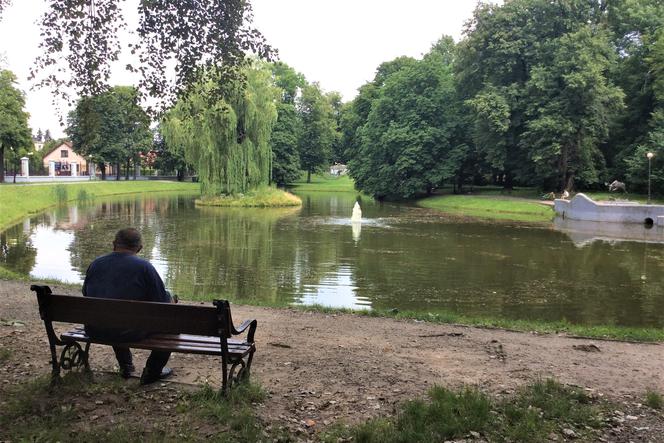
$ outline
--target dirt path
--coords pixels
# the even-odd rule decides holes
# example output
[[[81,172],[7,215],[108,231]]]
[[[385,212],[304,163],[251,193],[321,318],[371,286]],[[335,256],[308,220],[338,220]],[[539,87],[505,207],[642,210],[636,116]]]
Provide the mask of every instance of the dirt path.
[[[497,395],[510,394],[517,387],[539,377],[554,377],[563,383],[576,385],[618,401],[642,402],[647,389],[664,392],[664,346],[575,339],[556,335],[542,335],[346,315],[329,315],[286,309],[275,309],[233,305],[233,312],[236,322],[250,317],[258,319],[257,350],[252,375],[271,393],[260,413],[264,419],[299,425],[306,422],[321,426],[338,421],[355,422],[392,412],[397,403],[423,395],[434,384],[455,387],[470,383]],[[22,369],[0,373],[0,382],[8,384],[49,371],[47,340],[37,312],[36,300],[26,283],[0,281],[0,343],[20,357]],[[210,381],[214,386],[219,384],[217,360],[208,357],[174,354],[170,363],[176,374],[172,381],[189,384]],[[92,346],[91,357],[92,370],[114,371],[114,361],[110,347]],[[76,289],[54,287],[54,292],[76,294]],[[144,362],[145,354],[137,351],[138,366]],[[594,344],[597,348],[580,346]]]

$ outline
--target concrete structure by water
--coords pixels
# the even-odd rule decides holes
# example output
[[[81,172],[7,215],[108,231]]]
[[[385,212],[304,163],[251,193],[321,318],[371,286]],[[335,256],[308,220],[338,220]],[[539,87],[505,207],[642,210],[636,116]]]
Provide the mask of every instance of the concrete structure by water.
[[[556,199],[554,203],[554,209],[557,214],[565,219],[600,222],[623,223],[633,223],[664,226],[664,205],[647,205],[626,201],[604,202],[596,202],[584,194],[580,193],[570,200]]]

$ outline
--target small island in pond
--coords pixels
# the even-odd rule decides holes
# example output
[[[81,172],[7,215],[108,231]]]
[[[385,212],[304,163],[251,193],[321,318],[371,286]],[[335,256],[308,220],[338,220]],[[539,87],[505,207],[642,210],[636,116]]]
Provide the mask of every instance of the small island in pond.
[[[301,206],[302,200],[297,196],[286,191],[273,188],[261,188],[261,189],[250,191],[245,194],[210,196],[203,196],[195,201],[196,206],[242,207],[282,207]]]

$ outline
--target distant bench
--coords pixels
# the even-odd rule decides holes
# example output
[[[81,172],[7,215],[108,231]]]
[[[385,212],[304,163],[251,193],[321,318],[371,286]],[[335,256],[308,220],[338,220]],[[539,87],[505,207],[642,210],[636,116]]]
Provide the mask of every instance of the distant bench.
[[[89,348],[92,343],[150,350],[221,356],[222,391],[226,392],[234,384],[249,377],[255,347],[254,336],[257,325],[257,320],[245,320],[237,329],[233,325],[229,303],[225,300],[215,300],[212,306],[201,306],[107,299],[52,294],[49,286],[32,285],[31,290],[36,292],[39,305],[40,317],[44,322],[50,346],[52,369],[52,384],[60,380],[60,370],[82,369],[89,371]],[[81,325],[57,337],[52,322],[60,322],[92,325],[100,327],[140,330],[149,333],[149,337],[136,342],[122,343],[93,339],[87,336]],[[232,337],[247,332],[246,340],[233,339]],[[59,360],[57,354],[57,346],[63,346]]]

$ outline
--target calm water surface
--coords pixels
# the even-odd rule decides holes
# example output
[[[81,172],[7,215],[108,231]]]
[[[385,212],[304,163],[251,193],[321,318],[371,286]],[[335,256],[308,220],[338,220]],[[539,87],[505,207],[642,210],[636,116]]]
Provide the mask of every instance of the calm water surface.
[[[0,266],[38,278],[53,277],[71,282],[80,282],[88,264],[97,256],[108,252],[115,230],[130,225],[139,228],[144,234],[145,249],[142,255],[152,261],[170,289],[182,297],[202,299],[225,298],[240,302],[257,301],[286,304],[320,304],[338,307],[371,308],[429,311],[445,310],[472,315],[489,315],[517,319],[565,319],[577,323],[664,326],[664,244],[638,242],[581,241],[551,227],[458,221],[418,208],[362,200],[363,225],[349,223],[355,194],[302,193],[304,206],[296,209],[247,209],[195,208],[192,196],[152,196],[109,201],[53,210],[27,220],[0,234]]]

